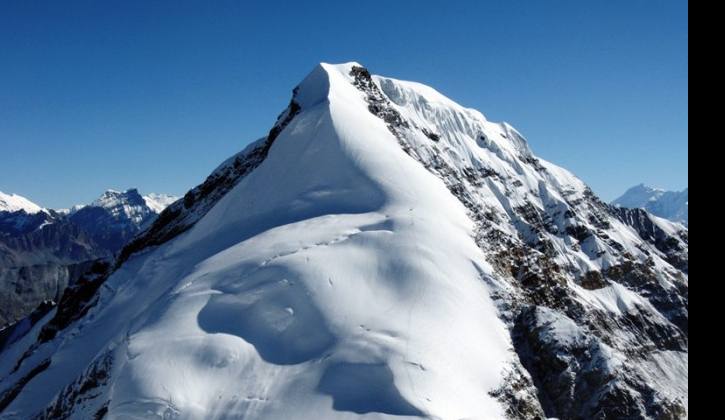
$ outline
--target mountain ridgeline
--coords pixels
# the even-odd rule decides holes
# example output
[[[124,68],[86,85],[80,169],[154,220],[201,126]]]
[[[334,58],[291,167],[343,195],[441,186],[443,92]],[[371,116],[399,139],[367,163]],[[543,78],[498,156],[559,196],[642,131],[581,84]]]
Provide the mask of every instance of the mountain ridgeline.
[[[567,171],[535,156],[523,136],[508,124],[491,122],[477,111],[462,107],[426,85],[373,75],[356,62],[336,65],[320,64],[293,90],[292,100],[268,134],[222,164],[203,182],[167,208],[120,252],[114,264],[96,268],[64,293],[58,305],[28,318],[4,339],[0,356],[0,418],[135,418],[356,419],[360,418],[525,419],[554,417],[562,419],[676,419],[688,417],[688,229],[640,210],[627,211],[600,201],[584,183]]]
[[[640,184],[629,189],[621,196],[612,202],[613,205],[620,207],[633,209],[640,208],[644,209],[651,214],[688,226],[689,220],[689,189],[687,188],[681,191],[668,191],[661,189],[649,187],[643,184]]]
[[[160,211],[171,201],[176,201],[172,196],[154,194],[142,197],[135,188],[123,192],[108,190],[98,199],[86,206],[78,206],[70,210],[55,210],[45,209],[20,196],[0,193],[0,325],[10,324],[26,316],[43,302],[58,302],[66,287],[73,284],[97,262],[113,260],[113,256],[132,238],[155,219]]]

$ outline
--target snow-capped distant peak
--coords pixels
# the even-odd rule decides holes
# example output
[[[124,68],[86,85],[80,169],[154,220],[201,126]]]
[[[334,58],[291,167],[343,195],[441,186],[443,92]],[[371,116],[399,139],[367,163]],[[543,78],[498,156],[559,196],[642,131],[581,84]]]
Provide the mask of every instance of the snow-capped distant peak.
[[[142,197],[149,208],[156,213],[161,213],[164,209],[177,200],[179,197],[167,194],[150,193]]]
[[[14,212],[22,210],[29,214],[34,214],[42,211],[44,209],[22,196],[15,194],[6,194],[0,191],[0,211]]]
[[[653,188],[642,183],[630,188],[621,196],[612,203],[621,207],[636,208],[644,207],[648,201],[655,201],[665,193],[665,189]]]
[[[687,226],[689,217],[689,196],[687,188],[682,191],[669,191],[659,188],[650,187],[643,184],[639,184],[629,189],[621,196],[612,202],[612,204],[620,207],[631,208],[642,208],[655,215],[673,221],[681,223]]]
[[[55,212],[61,215],[67,216],[71,215],[75,213],[79,210],[87,206],[83,204],[77,204],[79,205],[75,205],[70,208],[65,208],[55,209]]]
[[[118,191],[111,189],[107,190],[97,199],[92,202],[87,208],[102,208],[109,212],[112,217],[119,219],[128,219],[137,225],[147,218],[150,214],[154,213],[147,205],[144,199],[134,187],[125,191]],[[76,215],[81,213],[77,211]]]
[[[133,188],[122,192],[111,189],[106,190],[99,198],[93,201],[90,205],[96,207],[110,208],[122,203],[123,202],[131,202],[134,204],[140,204],[144,202],[143,199],[135,188]]]

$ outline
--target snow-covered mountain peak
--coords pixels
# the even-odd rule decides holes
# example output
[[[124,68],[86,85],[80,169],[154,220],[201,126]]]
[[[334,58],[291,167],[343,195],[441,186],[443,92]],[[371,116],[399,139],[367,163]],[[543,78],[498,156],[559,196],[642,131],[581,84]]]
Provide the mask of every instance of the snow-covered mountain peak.
[[[687,226],[689,219],[689,200],[688,187],[681,191],[670,191],[660,188],[653,188],[642,183],[629,189],[621,196],[612,202],[613,205],[626,208],[642,208],[657,216],[676,222],[681,223]]]
[[[7,194],[0,191],[0,211],[11,212],[24,211],[28,214],[35,214],[44,210],[43,208],[24,197],[13,193]]]
[[[90,206],[101,207],[108,209],[124,204],[133,205],[141,205],[146,203],[135,187],[124,191],[119,191],[112,189],[107,190],[98,198],[91,203]]]
[[[90,278],[0,358],[2,407],[20,416],[89,418],[98,413],[121,419],[157,415],[186,418],[310,419],[413,418],[592,418],[597,417],[678,418],[687,412],[687,230],[638,211],[619,211],[600,201],[581,181],[565,170],[533,156],[522,136],[509,125],[493,123],[422,85],[374,76],[357,63],[323,64],[318,65],[295,89],[291,102],[266,136],[222,164],[202,183],[172,205],[122,251],[114,269]]]
[[[434,89],[421,83],[405,81],[370,74],[366,68],[356,62],[350,62],[339,64],[319,63],[296,88],[293,103],[306,110],[326,101],[338,101],[343,102],[360,95],[361,83],[375,84],[375,89],[379,97],[375,99],[376,103],[363,105],[383,111],[382,106],[383,102],[393,103],[390,108],[401,117],[401,122],[412,125],[413,129],[420,131],[427,137],[435,141],[442,140],[442,145],[455,148],[462,159],[469,154],[469,150],[482,147],[508,160],[519,158],[526,160],[533,157],[525,138],[507,122],[497,123],[489,122],[482,113],[476,110],[464,107]],[[391,113],[387,118],[394,118]]]
[[[328,99],[331,86],[331,80],[337,76],[349,73],[350,69],[355,66],[360,66],[355,62],[348,62],[350,63],[337,64],[321,63],[314,67],[312,71],[299,83],[294,92],[294,101],[303,108],[310,108],[319,103]]]
[[[619,198],[613,203],[621,205],[624,207],[640,207],[642,203],[646,203],[648,201],[654,201],[660,197],[665,193],[665,189],[651,187],[644,184],[644,182],[630,188]]]
[[[174,202],[178,200],[178,197],[168,194],[149,193],[149,194],[142,196],[147,206],[156,213],[160,213],[167,207]]]

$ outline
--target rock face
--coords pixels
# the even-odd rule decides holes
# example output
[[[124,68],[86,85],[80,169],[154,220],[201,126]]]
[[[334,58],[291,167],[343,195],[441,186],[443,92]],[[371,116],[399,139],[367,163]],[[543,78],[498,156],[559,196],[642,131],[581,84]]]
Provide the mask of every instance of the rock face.
[[[514,346],[522,363],[531,375],[546,416],[561,418],[679,418],[686,414],[687,392],[672,393],[670,389],[657,389],[646,370],[653,364],[667,373],[687,371],[687,288],[688,230],[642,211],[610,207],[596,198],[590,189],[561,169],[534,157],[521,135],[505,123],[497,134],[511,140],[512,149],[505,150],[485,133],[485,125],[477,127],[467,121],[468,110],[441,113],[413,86],[380,77],[362,89],[376,108],[387,108],[387,113],[409,113],[409,117],[385,119],[405,151],[444,181],[452,193],[467,207],[472,219],[477,221],[476,238],[481,249],[489,252],[489,261],[507,283],[499,301],[504,319],[512,319]],[[445,132],[453,145],[466,137],[476,139],[510,167],[486,156],[474,156],[468,165],[460,165],[460,149],[439,146],[440,136],[431,139],[431,132]],[[626,358],[637,358],[645,367],[639,372],[622,364]],[[663,353],[678,360],[673,370],[660,358]],[[626,240],[627,226],[635,230],[639,240]],[[373,98],[381,96],[390,98],[386,107]],[[682,387],[681,377],[670,384],[676,388]],[[433,142],[423,140],[415,128]],[[635,346],[648,350],[631,352]]]
[[[686,273],[688,272],[688,229],[669,223],[640,208],[631,209],[619,207],[614,207],[613,212],[621,221],[635,229],[641,238],[653,245],[666,256],[666,260],[675,267]]]
[[[689,194],[687,188],[682,191],[667,191],[640,184],[629,189],[623,195],[612,202],[614,206],[632,209],[642,208],[654,215],[688,226],[689,220]]]
[[[112,253],[100,245],[85,231],[62,216],[52,212],[42,212],[36,214],[32,223],[23,224],[23,229],[3,229],[0,238],[0,325],[5,326],[25,317],[44,301],[52,301],[57,302],[68,285],[74,283],[92,262],[101,259],[111,259]],[[19,220],[28,220],[24,213],[0,213],[0,218]]]
[[[38,416],[68,418],[157,416],[193,418],[312,419],[391,418],[398,416],[437,418],[679,419],[687,417],[688,315],[687,229],[646,213],[613,207],[599,200],[584,183],[565,170],[534,156],[523,136],[507,124],[490,122],[477,111],[464,108],[427,86],[373,75],[357,63],[320,65],[294,90],[293,99],[268,134],[225,162],[201,184],[172,205],[122,250],[113,266],[101,267],[64,293],[59,305],[18,327],[0,353],[0,410],[6,418]]]

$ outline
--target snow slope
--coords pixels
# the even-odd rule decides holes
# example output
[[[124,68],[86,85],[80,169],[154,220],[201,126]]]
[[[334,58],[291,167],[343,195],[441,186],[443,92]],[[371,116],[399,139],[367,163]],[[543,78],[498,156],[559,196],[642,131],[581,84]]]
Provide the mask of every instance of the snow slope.
[[[461,107],[425,85],[369,75],[358,63],[318,65],[295,90],[292,102],[267,137],[221,165],[206,182],[166,209],[155,223],[124,251],[114,271],[91,279],[67,297],[43,328],[30,329],[37,339],[20,339],[0,355],[0,418],[22,418],[35,414],[84,418],[106,414],[114,418],[376,419],[389,418],[481,419],[520,418],[549,415],[570,418],[601,409],[621,397],[649,416],[659,412],[637,399],[646,394],[675,411],[686,404],[686,384],[677,373],[687,372],[686,340],[675,322],[683,309],[675,303],[666,315],[654,300],[681,286],[687,275],[667,262],[671,256],[640,236],[567,171],[535,158],[521,135],[508,125],[488,122],[479,112]],[[617,379],[599,389],[600,374],[587,374],[594,390],[575,388],[580,378],[578,369],[564,375],[540,369],[561,365],[553,362],[532,365],[531,355],[572,358],[572,365]],[[637,269],[649,263],[638,289],[617,275],[625,261]],[[650,345],[637,356],[643,361],[630,370],[620,362],[634,343]],[[666,346],[638,329],[641,325],[671,338]],[[561,403],[556,390],[590,405]],[[677,237],[677,251],[686,246],[686,238]]]
[[[623,195],[612,202],[613,205],[629,208],[642,208],[657,216],[676,222],[681,223],[687,226],[689,219],[689,196],[687,188],[682,191],[668,191],[639,184],[627,190]]]
[[[15,212],[23,210],[28,214],[34,214],[43,211],[41,207],[22,196],[15,194],[7,194],[0,191],[0,212]]]

